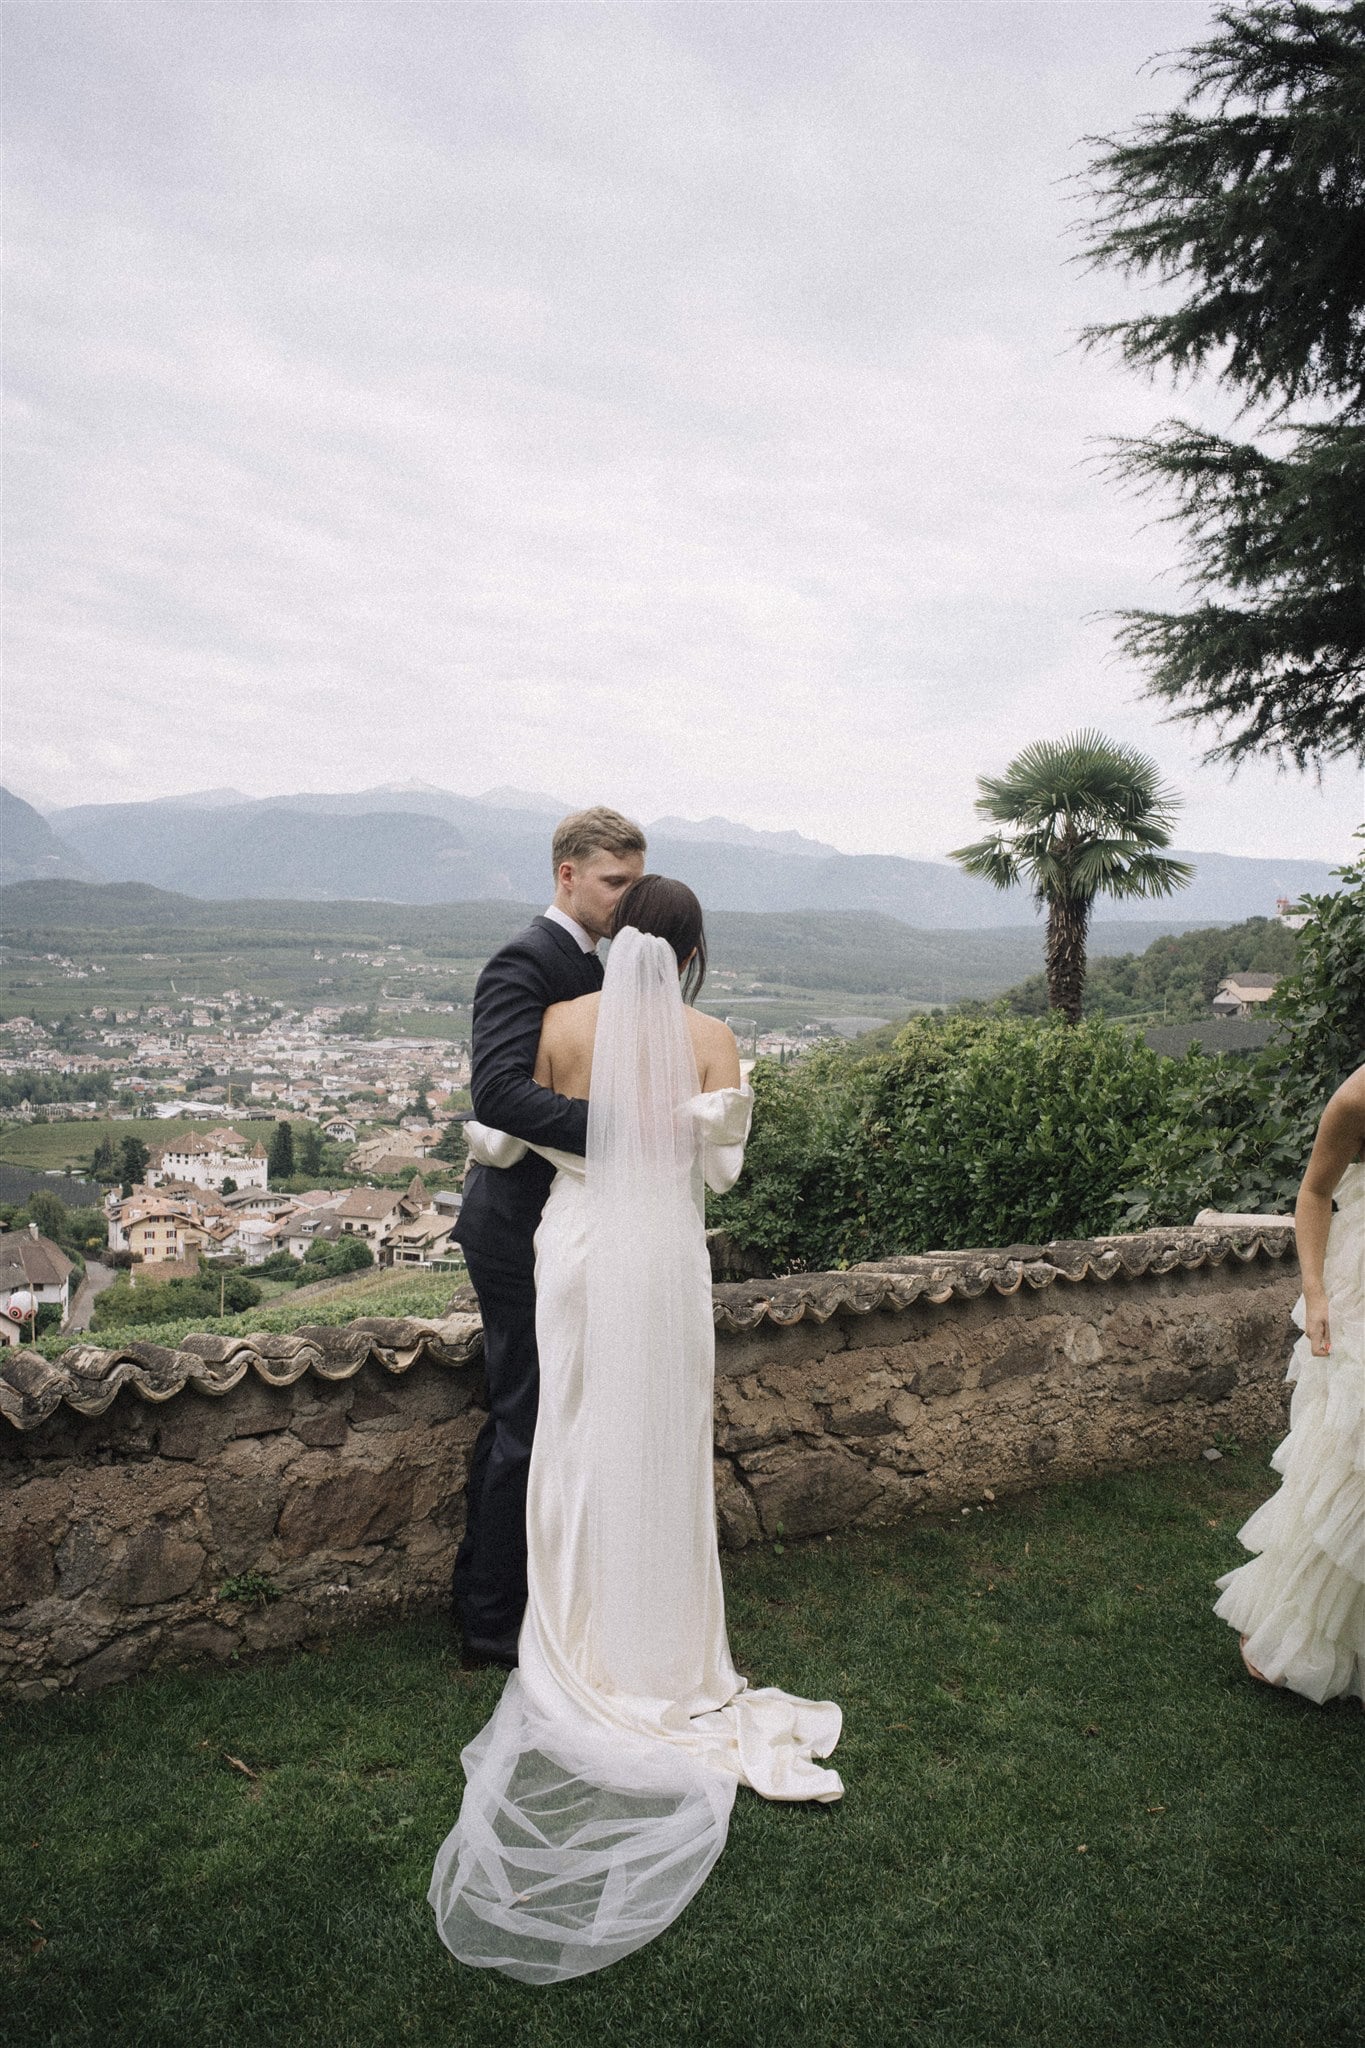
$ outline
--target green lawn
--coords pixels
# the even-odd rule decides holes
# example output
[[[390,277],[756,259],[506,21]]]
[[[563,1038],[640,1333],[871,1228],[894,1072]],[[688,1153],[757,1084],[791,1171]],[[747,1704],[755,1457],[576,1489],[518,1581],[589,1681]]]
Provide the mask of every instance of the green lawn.
[[[1209,1614],[1212,1579],[1239,1555],[1234,1530],[1271,1484],[1263,1455],[1069,1487],[936,1525],[761,1551],[726,1563],[736,1661],[756,1678],[843,1703],[845,1800],[837,1808],[781,1809],[740,1794],[727,1851],[700,1895],[668,1935],[611,1971],[564,1987],[533,1989],[459,1967],[438,1944],[424,1897],[433,1855],[459,1806],[459,1751],[492,1709],[500,1678],[461,1672],[439,1619],[339,1640],[334,1651],[217,1673],[187,1672],[8,1712],[4,1724],[0,1998],[8,2048],[296,2048],[495,2048],[892,2048],[1062,2048],[1108,2041],[1140,2048],[1333,2048],[1359,2037],[1362,2009],[1361,1709],[1351,1702],[1320,1709],[1245,1679],[1232,1635]]]

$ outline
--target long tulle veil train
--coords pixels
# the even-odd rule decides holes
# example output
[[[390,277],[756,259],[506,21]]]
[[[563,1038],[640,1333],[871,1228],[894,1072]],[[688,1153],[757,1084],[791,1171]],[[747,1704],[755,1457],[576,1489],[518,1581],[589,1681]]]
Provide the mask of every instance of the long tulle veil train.
[[[578,1220],[586,1268],[580,1380],[571,1432],[552,1449],[572,1470],[552,1475],[581,1513],[579,1622],[568,1652],[541,1639],[549,1632],[537,1606],[535,1555],[520,1660],[491,1719],[462,1755],[467,1784],[458,1822],[438,1855],[429,1895],[443,1940],[462,1961],[544,1984],[602,1968],[650,1940],[682,1912],[723,1850],[737,1781],[693,1740],[694,1716],[718,1709],[714,1643],[724,1644],[710,1474],[713,1326],[695,1167],[698,1141],[686,1108],[699,1083],[672,951],[664,941],[627,928],[612,945],[601,998],[593,1060],[586,1174]],[[537,1487],[537,1460],[552,1451],[538,1433],[531,1485]],[[742,1689],[724,1652],[722,1684]]]

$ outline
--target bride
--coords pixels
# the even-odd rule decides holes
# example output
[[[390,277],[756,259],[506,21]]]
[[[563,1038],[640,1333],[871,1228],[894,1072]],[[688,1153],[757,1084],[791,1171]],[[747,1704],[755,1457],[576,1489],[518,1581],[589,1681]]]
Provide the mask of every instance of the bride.
[[[723,1192],[739,1177],[752,1106],[729,1029],[684,1004],[699,988],[706,960],[700,905],[683,883],[646,875],[621,900],[602,991],[546,1010],[535,1079],[561,1094],[589,1097],[587,1159],[547,1150],[557,1170],[535,1242],[541,1391],[527,1502],[529,1597],[514,1670],[491,1719],[462,1755],[467,1784],[458,1821],[437,1855],[429,1893],[441,1938],[461,1961],[536,1983],[560,1981],[613,1963],[664,1930],[695,1895],[723,1849],[739,1783],[771,1799],[833,1801],[843,1794],[838,1774],[815,1763],[838,1743],[839,1707],[748,1686],[730,1661],[717,1549],[712,1470],[714,1332],[702,1184]],[[491,1166],[510,1166],[526,1151],[520,1139],[468,1124],[471,1153]]]
[[[1317,1703],[1343,1695],[1365,1699],[1365,1066],[1345,1080],[1326,1106],[1296,1204],[1296,1239],[1304,1290],[1292,1313],[1302,1332],[1291,1359],[1290,1431],[1271,1460],[1283,1483],[1240,1529],[1240,1541],[1256,1555],[1218,1580],[1221,1596],[1213,1611],[1239,1631],[1244,1662],[1253,1677],[1292,1690]]]

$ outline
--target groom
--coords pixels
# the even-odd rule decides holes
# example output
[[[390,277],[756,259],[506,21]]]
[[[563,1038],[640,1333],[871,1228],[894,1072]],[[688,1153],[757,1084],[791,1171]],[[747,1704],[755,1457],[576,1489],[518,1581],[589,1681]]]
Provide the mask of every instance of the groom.
[[[536,1153],[507,1170],[470,1165],[456,1232],[482,1312],[489,1415],[475,1443],[468,1482],[466,1530],[454,1566],[453,1600],[467,1663],[513,1666],[527,1588],[526,1491],[540,1385],[535,1326],[534,1236],[555,1170]],[[551,843],[556,890],[551,906],[489,960],[477,982],[473,1009],[471,1095],[477,1120],[526,1141],[585,1155],[588,1103],[559,1096],[532,1081],[544,1010],[598,989],[604,977],[596,942],[607,936],[619,898],[643,872],[646,844],[642,829],[612,809],[597,807],[563,819]]]

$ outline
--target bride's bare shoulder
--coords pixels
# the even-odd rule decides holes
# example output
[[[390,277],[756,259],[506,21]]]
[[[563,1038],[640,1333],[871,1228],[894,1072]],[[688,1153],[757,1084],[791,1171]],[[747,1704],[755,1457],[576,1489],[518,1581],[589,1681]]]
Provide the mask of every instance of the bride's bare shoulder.
[[[740,1074],[738,1047],[732,1031],[722,1020],[692,1007],[686,1012],[704,1088],[710,1090],[739,1086]]]

